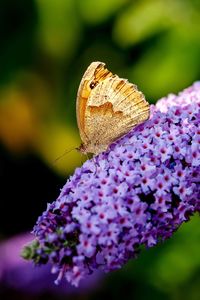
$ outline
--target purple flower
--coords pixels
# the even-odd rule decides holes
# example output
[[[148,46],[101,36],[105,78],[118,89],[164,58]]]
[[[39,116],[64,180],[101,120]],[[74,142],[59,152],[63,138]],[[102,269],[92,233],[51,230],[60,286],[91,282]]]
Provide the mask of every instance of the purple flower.
[[[99,272],[96,272],[81,283],[79,290],[64,282],[58,286],[52,284],[54,276],[51,272],[51,268],[50,263],[39,267],[31,264],[20,257],[21,247],[32,240],[32,235],[27,233],[10,238],[9,240],[1,241],[0,246],[0,288],[2,284],[4,288],[18,290],[27,294],[40,294],[45,292],[54,294],[58,295],[79,294],[83,294],[83,292],[88,292],[96,287],[102,276]],[[52,235],[49,239],[52,243],[54,239]]]
[[[58,274],[58,282],[63,276],[76,287],[82,278],[97,269],[101,269],[106,272],[120,268],[130,259],[136,257],[142,246],[151,247],[155,245],[160,241],[169,238],[175,230],[195,212],[200,210],[200,126],[200,83],[196,83],[191,87],[185,90],[178,95],[171,95],[158,101],[156,105],[151,105],[151,118],[146,122],[138,126],[126,135],[111,145],[107,151],[84,163],[82,167],[77,169],[63,188],[57,200],[53,203],[48,205],[47,209],[38,220],[33,232],[36,237],[36,242],[24,250],[24,257],[31,259],[38,264],[50,262]]]

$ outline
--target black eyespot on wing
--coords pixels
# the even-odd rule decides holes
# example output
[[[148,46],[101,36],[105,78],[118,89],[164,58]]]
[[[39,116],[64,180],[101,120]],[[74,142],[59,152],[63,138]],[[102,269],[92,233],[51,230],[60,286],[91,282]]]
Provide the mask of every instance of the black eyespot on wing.
[[[89,86],[90,86],[91,90],[92,89],[98,84],[98,81],[94,82],[95,81],[91,82]]]

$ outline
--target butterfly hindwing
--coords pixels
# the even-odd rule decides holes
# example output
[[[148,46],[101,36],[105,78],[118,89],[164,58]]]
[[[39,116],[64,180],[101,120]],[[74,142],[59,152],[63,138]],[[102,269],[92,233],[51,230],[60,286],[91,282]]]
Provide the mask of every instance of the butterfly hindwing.
[[[149,114],[149,105],[146,101],[142,93],[137,90],[136,86],[130,84],[127,80],[116,77],[108,78],[101,82],[91,93],[88,100],[88,104],[85,113],[85,128],[87,132],[88,139],[95,143],[104,144],[102,145],[108,144],[128,132],[130,129],[148,118]]]

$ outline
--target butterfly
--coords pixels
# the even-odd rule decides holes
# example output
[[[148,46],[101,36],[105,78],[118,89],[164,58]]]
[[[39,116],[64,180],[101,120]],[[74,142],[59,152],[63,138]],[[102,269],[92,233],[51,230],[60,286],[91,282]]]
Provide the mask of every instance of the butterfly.
[[[138,91],[137,86],[118,76],[110,72],[106,67],[105,63],[101,62],[92,62],[85,72],[80,83],[77,95],[76,108],[77,122],[82,143],[78,149],[81,152],[85,154],[92,153],[96,155],[108,149],[108,146],[113,142],[127,133],[138,124],[142,123],[148,119],[150,114],[150,107],[142,92]]]

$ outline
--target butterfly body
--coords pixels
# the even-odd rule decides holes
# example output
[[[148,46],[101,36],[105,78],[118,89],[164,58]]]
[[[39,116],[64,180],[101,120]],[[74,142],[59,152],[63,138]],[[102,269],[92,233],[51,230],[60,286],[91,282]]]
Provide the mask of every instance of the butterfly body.
[[[77,98],[77,121],[81,138],[83,143],[79,148],[80,152],[98,154],[107,149],[110,144],[125,134],[137,125],[143,122],[149,118],[149,105],[140,91],[138,91],[136,86],[128,82],[128,80],[120,78],[116,75],[114,75],[106,68],[104,63],[98,62],[92,62],[83,76],[79,88]]]

